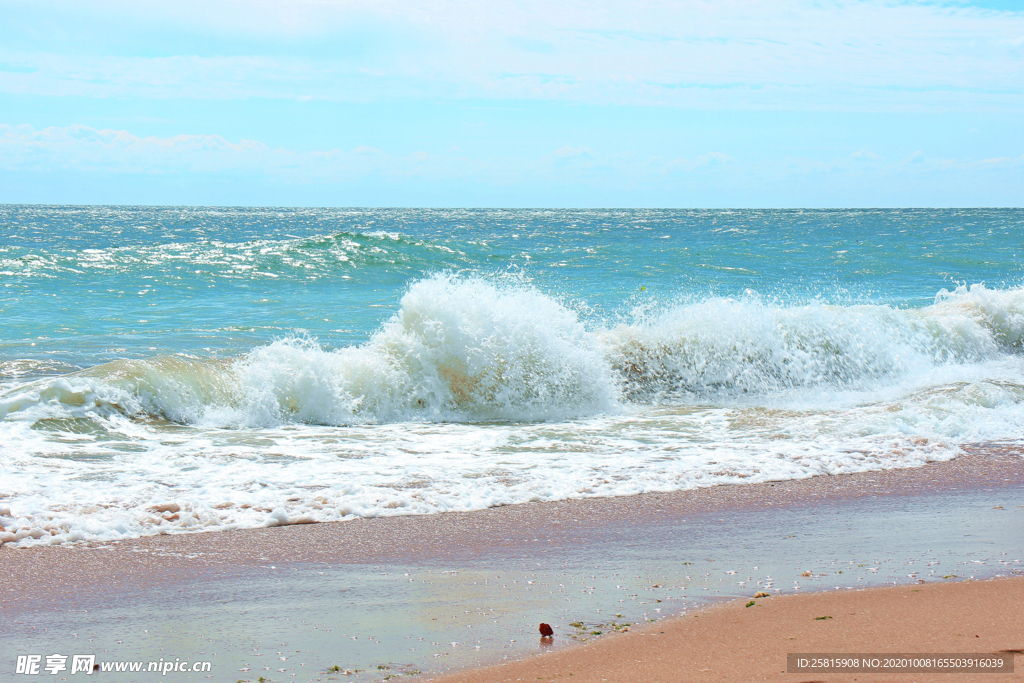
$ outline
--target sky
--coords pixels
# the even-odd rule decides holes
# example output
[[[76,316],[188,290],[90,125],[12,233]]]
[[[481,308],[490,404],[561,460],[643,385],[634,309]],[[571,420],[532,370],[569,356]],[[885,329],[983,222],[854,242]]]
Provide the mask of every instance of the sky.
[[[543,0],[173,0],[122,1],[0,0],[0,202],[68,204],[583,207],[787,207],[1024,206],[1024,0],[917,2],[854,0]]]

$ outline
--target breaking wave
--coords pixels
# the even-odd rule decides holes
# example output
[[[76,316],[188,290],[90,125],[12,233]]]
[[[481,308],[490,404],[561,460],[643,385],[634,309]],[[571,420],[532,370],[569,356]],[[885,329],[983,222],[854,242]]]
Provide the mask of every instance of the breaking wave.
[[[300,423],[338,425],[412,421],[452,422],[560,420],[618,412],[629,404],[729,404],[736,401],[766,402],[807,390],[875,391],[926,378],[936,370],[997,360],[1020,349],[1024,335],[1024,289],[991,290],[980,284],[940,292],[928,308],[903,309],[885,305],[784,305],[764,302],[755,295],[678,304],[615,326],[587,324],[573,308],[527,285],[440,274],[413,283],[402,299],[400,311],[362,345],[330,350],[301,335],[279,340],[227,362],[168,356],[145,360],[124,360],[18,387],[0,397],[0,418],[22,419],[116,413],[206,426],[239,427]]]

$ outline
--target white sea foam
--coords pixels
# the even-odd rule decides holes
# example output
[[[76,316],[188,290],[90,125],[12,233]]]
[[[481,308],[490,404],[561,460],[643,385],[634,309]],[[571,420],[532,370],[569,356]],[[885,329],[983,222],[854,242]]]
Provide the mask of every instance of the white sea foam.
[[[573,309],[529,286],[439,275],[412,284],[397,315],[361,346],[331,350],[304,336],[282,339],[229,362],[172,357],[118,362],[0,392],[0,511],[1,539],[24,545],[392,514],[429,513],[580,496],[606,496],[909,466],[954,456],[963,442],[1018,439],[1024,428],[1024,364],[1018,352],[1024,338],[1024,289],[992,290],[980,285],[939,293],[933,305],[915,310],[884,306],[776,305],[752,297],[679,304],[610,328],[581,320]]]
[[[875,389],[917,380],[943,365],[984,362],[1019,346],[1024,332],[1024,289],[996,291],[977,285],[939,293],[933,306],[909,310],[880,305],[841,306],[816,304],[789,307],[765,304],[757,298],[708,300],[669,308],[635,325],[620,325],[600,335],[629,394],[638,401],[686,397],[702,400],[741,395],[763,397],[794,388]]]
[[[476,279],[460,280],[446,274],[417,282],[403,298],[400,312],[364,345],[327,352],[308,339],[286,339],[253,351],[233,367],[241,390],[237,422],[247,425],[298,421],[335,425],[412,420],[452,421],[564,419],[614,410],[616,395],[609,368],[600,348],[572,311],[529,287],[501,287]]]
[[[414,284],[403,298],[401,311],[364,345],[328,351],[307,337],[291,337],[257,348],[229,365],[174,357],[111,363],[73,375],[35,383],[0,398],[0,417],[40,406],[54,415],[109,414],[110,410],[133,416],[148,414],[180,423],[246,428],[293,422],[338,425],[407,421],[553,420],[616,411],[617,391],[603,350],[571,310],[530,287],[499,286],[480,280],[441,275]]]

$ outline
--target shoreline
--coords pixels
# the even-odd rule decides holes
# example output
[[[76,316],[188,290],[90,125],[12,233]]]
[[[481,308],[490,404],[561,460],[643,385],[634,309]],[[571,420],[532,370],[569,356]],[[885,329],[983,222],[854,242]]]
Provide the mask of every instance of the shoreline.
[[[970,444],[962,447],[966,453],[948,461],[930,462],[922,466],[830,475],[748,484],[725,484],[668,492],[651,492],[625,496],[576,498],[551,501],[538,501],[473,510],[430,514],[354,518],[348,520],[212,531],[178,532],[104,541],[86,541],[55,545],[22,547],[0,544],[0,553],[18,553],[1,559],[17,562],[35,553],[59,554],[85,549],[122,549],[134,552],[156,550],[193,556],[187,559],[201,563],[222,553],[222,545],[232,552],[234,562],[290,561],[312,562],[335,558],[317,542],[325,537],[373,538],[385,534],[404,536],[417,534],[436,535],[466,550],[473,546],[465,531],[480,527],[507,535],[570,518],[588,528],[611,521],[659,515],[669,518],[740,509],[753,510],[875,497],[910,496],[942,490],[982,489],[1024,484],[1024,446],[995,444]],[[392,558],[397,555],[382,544],[359,543],[357,561]],[[407,548],[400,557],[437,557],[440,553],[433,544],[430,549]],[[515,542],[515,538],[501,538],[500,542]],[[307,535],[311,543],[302,542]]]
[[[863,499],[1024,486],[1024,446],[965,445],[965,456],[915,467],[747,484],[723,485],[664,493],[644,493],[630,496],[534,502],[472,511],[353,519],[344,521],[148,536],[119,540],[21,548],[0,544],[0,562],[12,570],[10,592],[21,593],[44,581],[56,588],[70,580],[77,588],[89,584],[93,569],[101,569],[105,581],[130,582],[139,578],[132,575],[153,569],[152,558],[160,557],[159,566],[189,573],[214,569],[228,561],[236,565],[260,565],[269,562],[283,563],[417,561],[472,556],[520,546],[539,532],[552,545],[571,544],[608,524],[647,523],[653,520],[683,520],[722,511],[757,511]],[[121,559],[114,564],[95,551],[109,551]],[[347,546],[342,558],[334,548],[339,542]],[[19,578],[33,576],[32,583],[19,582]],[[87,567],[87,572],[77,571],[79,564]]]
[[[311,660],[319,650],[338,653],[334,659],[297,667],[287,680],[380,680],[367,667],[388,666],[406,656],[428,675],[465,670],[540,653],[535,630],[540,620],[556,626],[555,653],[570,651],[571,622],[584,621],[600,630],[615,622],[656,620],[767,590],[773,595],[900,583],[942,582],[944,573],[987,578],[1023,567],[1024,541],[1012,532],[1024,514],[1024,462],[1019,448],[991,445],[971,448],[967,456],[915,468],[612,498],[535,503],[476,511],[206,533],[166,535],[99,544],[0,549],[0,563],[11,577],[0,597],[0,606],[12,620],[0,628],[0,641],[11,651],[28,648],[41,629],[51,635],[53,651],[70,648],[68,633],[87,634],[112,653],[164,655],[171,632],[162,625],[175,619],[183,633],[223,630],[216,653],[235,680],[253,680],[276,669],[256,668],[258,637],[294,644]],[[360,676],[330,678],[325,671],[334,665],[364,668]],[[971,532],[947,539],[935,525]]]
[[[1005,577],[981,581],[862,589],[854,592],[828,591],[799,595],[777,596],[750,601],[743,599],[709,607],[696,613],[675,616],[630,632],[611,635],[595,642],[510,662],[427,678],[432,683],[513,683],[523,681],[570,680],[574,683],[637,680],[653,683],[687,680],[714,682],[755,681],[816,681],[834,683],[873,679],[873,673],[787,673],[787,653],[968,653],[1009,654],[1014,661],[1014,673],[886,673],[884,679],[895,683],[927,680],[1012,681],[1024,678],[1024,604],[1018,599],[1024,589],[1024,577]]]

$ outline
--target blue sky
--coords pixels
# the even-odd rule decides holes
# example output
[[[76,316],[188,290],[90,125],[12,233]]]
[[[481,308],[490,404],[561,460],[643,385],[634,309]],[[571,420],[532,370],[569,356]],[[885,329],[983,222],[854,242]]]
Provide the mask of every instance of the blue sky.
[[[155,1],[71,3],[48,0],[0,0],[0,198],[1,202],[379,206],[655,206],[659,207],[832,206],[1024,206],[1024,0],[961,2],[698,1],[494,0],[485,3],[432,0]]]

